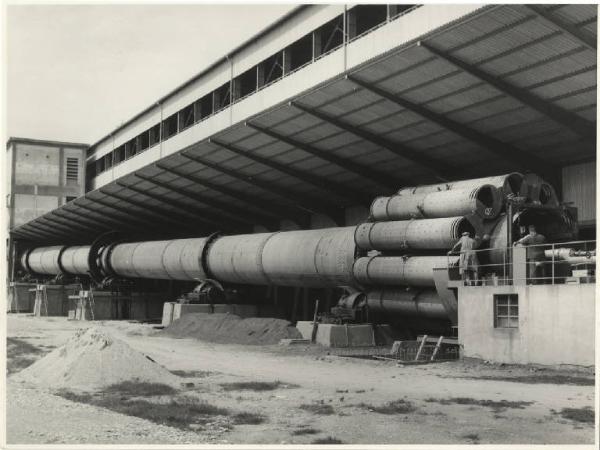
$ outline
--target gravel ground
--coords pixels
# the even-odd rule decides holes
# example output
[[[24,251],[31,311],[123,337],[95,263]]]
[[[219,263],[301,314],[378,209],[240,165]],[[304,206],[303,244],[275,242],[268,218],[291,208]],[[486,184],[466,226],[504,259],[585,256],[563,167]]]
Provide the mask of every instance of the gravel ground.
[[[319,348],[292,348],[214,344],[191,339],[173,339],[147,325],[124,322],[94,322],[94,326],[106,327],[134,348],[142,352],[170,370],[183,371],[194,385],[186,394],[235,412],[250,412],[265,415],[267,422],[254,425],[235,425],[229,432],[216,425],[208,431],[189,432],[159,425],[92,406],[68,401],[41,390],[29,390],[8,380],[8,443],[181,444],[185,443],[260,444],[305,444],[331,436],[347,444],[585,444],[593,449],[594,425],[565,419],[558,413],[564,408],[594,408],[594,385],[559,383],[560,376],[572,376],[593,379],[593,372],[458,362],[399,367],[389,362],[336,357]],[[43,319],[10,314],[7,334],[35,346],[60,346],[78,329],[93,324],[69,322],[62,318]],[[525,406],[496,409],[476,404],[460,404],[439,402],[455,397],[462,397],[485,401],[529,402]],[[270,391],[228,390],[223,387],[224,382],[280,382],[287,384]],[[380,414],[367,405],[379,406],[399,398],[415,407],[408,414]],[[543,373],[550,382],[535,384],[506,380],[511,378],[522,379]],[[301,405],[330,405],[323,408],[306,408]],[[297,431],[313,428],[313,435]]]

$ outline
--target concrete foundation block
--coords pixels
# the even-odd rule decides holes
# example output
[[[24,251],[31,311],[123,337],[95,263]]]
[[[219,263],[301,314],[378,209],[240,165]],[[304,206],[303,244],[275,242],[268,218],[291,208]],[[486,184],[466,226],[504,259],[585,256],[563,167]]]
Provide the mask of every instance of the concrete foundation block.
[[[174,307],[176,303],[174,302],[165,302],[163,306],[162,326],[166,327],[170,325],[172,323],[173,319]]]
[[[296,323],[296,327],[304,339],[306,339],[310,340],[312,336],[313,325],[313,321],[299,321]]]
[[[207,304],[186,304],[174,303],[173,311],[172,322],[187,314],[198,313],[204,313],[208,314],[213,312],[212,310],[212,306]]]
[[[234,309],[233,305],[223,304],[216,304],[211,306],[213,306],[213,308],[212,312],[216,314],[224,314],[228,313],[230,314],[234,314]]]
[[[352,324],[348,325],[328,324],[318,324],[316,336],[316,342],[321,345],[328,347],[363,347],[375,345],[375,337],[373,327],[369,324]],[[311,339],[313,327],[313,322],[305,321],[298,321],[296,327],[304,339]]]

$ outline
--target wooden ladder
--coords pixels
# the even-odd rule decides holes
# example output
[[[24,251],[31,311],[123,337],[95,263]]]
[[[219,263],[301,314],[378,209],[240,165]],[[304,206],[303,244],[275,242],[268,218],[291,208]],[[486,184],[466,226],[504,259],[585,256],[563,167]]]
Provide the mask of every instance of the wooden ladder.
[[[418,349],[415,357],[415,361],[423,360],[427,360],[428,355],[424,355],[423,350],[426,348],[428,340],[429,335],[423,335],[422,339]],[[433,351],[428,359],[430,361],[434,361],[441,347],[442,343],[445,337],[440,335],[433,350]],[[426,359],[421,359],[422,354]]]

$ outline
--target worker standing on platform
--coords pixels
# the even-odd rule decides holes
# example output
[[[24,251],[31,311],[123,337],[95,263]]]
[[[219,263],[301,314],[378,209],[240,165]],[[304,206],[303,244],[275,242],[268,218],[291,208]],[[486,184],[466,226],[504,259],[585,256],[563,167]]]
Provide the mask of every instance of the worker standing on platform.
[[[450,255],[460,250],[459,271],[466,285],[475,285],[478,279],[479,261],[476,250],[480,246],[482,239],[477,235],[472,239],[469,232],[463,232],[461,237],[448,253]]]
[[[529,267],[529,275],[533,280],[533,284],[537,284],[536,280],[539,276],[544,277],[544,272],[545,256],[543,244],[546,242],[546,238],[541,234],[537,233],[535,225],[529,225],[528,229],[529,233],[514,243],[515,246],[520,245],[528,246],[527,251],[527,260]]]

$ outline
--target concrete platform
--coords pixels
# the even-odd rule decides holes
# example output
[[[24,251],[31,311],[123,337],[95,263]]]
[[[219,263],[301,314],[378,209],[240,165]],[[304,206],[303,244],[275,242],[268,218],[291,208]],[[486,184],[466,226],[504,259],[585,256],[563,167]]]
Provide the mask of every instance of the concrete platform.
[[[347,324],[343,325],[333,324],[318,324],[316,336],[316,343],[328,347],[360,347],[373,346],[376,344],[374,330],[371,324]],[[313,322],[309,321],[298,321],[296,327],[304,339],[311,339],[313,327]]]
[[[90,301],[78,299],[72,301],[71,311],[68,312],[76,320],[138,320],[157,319],[163,316],[163,305],[165,294],[161,293],[132,293],[131,296],[115,296],[109,291],[93,291],[93,308],[90,308]]]

